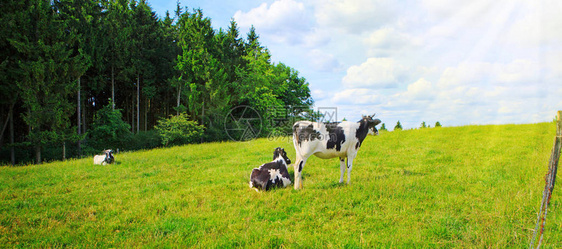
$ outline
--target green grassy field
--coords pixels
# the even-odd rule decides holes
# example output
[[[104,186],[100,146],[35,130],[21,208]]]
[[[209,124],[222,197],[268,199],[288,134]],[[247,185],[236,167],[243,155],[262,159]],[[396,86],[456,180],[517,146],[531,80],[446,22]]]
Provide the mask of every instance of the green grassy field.
[[[327,160],[311,157],[303,171],[303,191],[294,191],[293,187],[258,193],[248,187],[249,175],[253,168],[271,160],[273,149],[278,146],[284,147],[293,161],[295,155],[291,140],[285,137],[274,140],[262,139],[242,143],[232,142],[203,144],[118,154],[114,165],[94,166],[91,158],[19,167],[0,167],[0,247],[176,247],[331,248],[359,248],[363,247],[424,248],[527,248],[534,228],[555,133],[555,123],[524,125],[472,126],[385,132],[376,137],[369,136],[363,144],[355,161],[350,185],[339,184],[339,163],[337,159]],[[562,248],[561,187],[556,185],[549,210],[543,248]]]

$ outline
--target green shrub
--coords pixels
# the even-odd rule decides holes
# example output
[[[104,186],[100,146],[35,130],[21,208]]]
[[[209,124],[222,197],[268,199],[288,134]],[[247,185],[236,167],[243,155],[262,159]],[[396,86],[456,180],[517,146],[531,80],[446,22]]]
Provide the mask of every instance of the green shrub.
[[[129,145],[125,146],[124,149],[129,150],[135,150],[150,149],[155,148],[161,145],[161,139],[159,133],[155,130],[149,130],[147,131],[140,131],[132,136],[131,137],[131,141],[130,139]]]
[[[90,130],[87,135],[88,140],[87,142],[88,146],[93,147],[94,151],[97,151],[110,148],[116,149],[117,148],[123,148],[128,146],[131,139],[132,134],[130,130],[130,125],[125,122],[122,118],[121,109],[116,109],[112,110],[112,103],[111,102],[95,113],[93,123]]]
[[[171,116],[167,119],[163,119],[159,120],[157,125],[155,126],[155,130],[159,133],[161,140],[162,145],[166,146],[173,145],[180,145],[194,142],[202,136],[204,130],[204,126],[200,125],[195,121],[190,121],[188,114],[180,114],[176,116]]]

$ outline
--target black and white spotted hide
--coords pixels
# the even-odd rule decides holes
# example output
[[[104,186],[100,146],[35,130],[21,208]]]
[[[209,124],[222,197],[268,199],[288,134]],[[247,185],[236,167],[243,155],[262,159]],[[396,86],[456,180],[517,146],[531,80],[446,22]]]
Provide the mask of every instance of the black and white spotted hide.
[[[102,151],[103,155],[95,155],[94,158],[94,164],[103,165],[105,165],[110,164],[114,162],[113,150],[109,149],[107,150]]]
[[[250,179],[250,188],[255,188],[256,191],[261,190],[266,191],[276,187],[285,187],[291,184],[291,179],[287,167],[291,162],[283,148],[277,147],[273,154],[273,161],[262,165],[258,168],[253,168]]]
[[[361,120],[357,122],[351,122],[345,121],[338,123],[327,123],[304,121],[298,121],[293,126],[293,143],[296,151],[294,187],[296,189],[302,189],[302,175],[301,173],[308,158],[313,155],[323,159],[336,158],[340,158],[340,183],[344,182],[344,174],[347,168],[348,175],[346,183],[350,183],[353,161],[369,131],[373,131],[374,135],[379,133],[375,126],[381,123],[381,119],[374,119],[375,114],[371,116],[363,116]],[[344,162],[347,157],[347,164]]]

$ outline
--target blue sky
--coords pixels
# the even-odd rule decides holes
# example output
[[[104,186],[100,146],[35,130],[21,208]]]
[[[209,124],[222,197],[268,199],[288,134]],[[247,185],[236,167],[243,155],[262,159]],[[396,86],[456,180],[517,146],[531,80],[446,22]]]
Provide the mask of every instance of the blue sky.
[[[558,110],[562,110],[562,19],[562,1],[553,0],[503,1],[476,0],[470,1],[450,0],[394,1],[364,0],[272,0],[266,1],[252,0],[234,1],[208,0],[204,1],[180,1],[181,6],[202,9],[205,15],[211,18],[215,29],[227,28],[232,17],[236,20],[244,38],[250,26],[254,25],[262,43],[271,51],[273,62],[282,62],[296,69],[309,82],[316,107],[338,107],[338,119],[358,120],[362,115],[375,113],[391,129],[399,119],[405,128],[418,128],[423,120],[431,126],[437,121],[446,126],[482,124],[529,123],[551,121]],[[168,10],[173,14],[177,0],[147,0],[160,17]]]

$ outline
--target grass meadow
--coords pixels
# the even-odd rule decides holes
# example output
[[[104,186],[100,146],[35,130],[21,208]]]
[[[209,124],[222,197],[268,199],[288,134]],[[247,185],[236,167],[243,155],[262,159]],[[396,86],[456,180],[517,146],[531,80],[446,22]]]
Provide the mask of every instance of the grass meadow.
[[[294,162],[295,152],[290,138],[262,139],[246,142],[211,143],[116,154],[116,165],[94,166],[91,158],[16,167],[0,167],[0,247],[74,247],[78,248],[107,247],[283,248],[527,248],[535,225],[556,127],[554,123],[449,127],[388,132],[381,132],[379,136],[368,136],[355,159],[350,185],[339,184],[339,163],[337,159],[326,160],[310,157],[303,171],[303,190],[295,191],[292,187],[259,193],[247,187],[252,168],[271,161],[274,147],[284,147]],[[545,229],[543,248],[562,248],[562,187],[556,186],[551,201]]]

